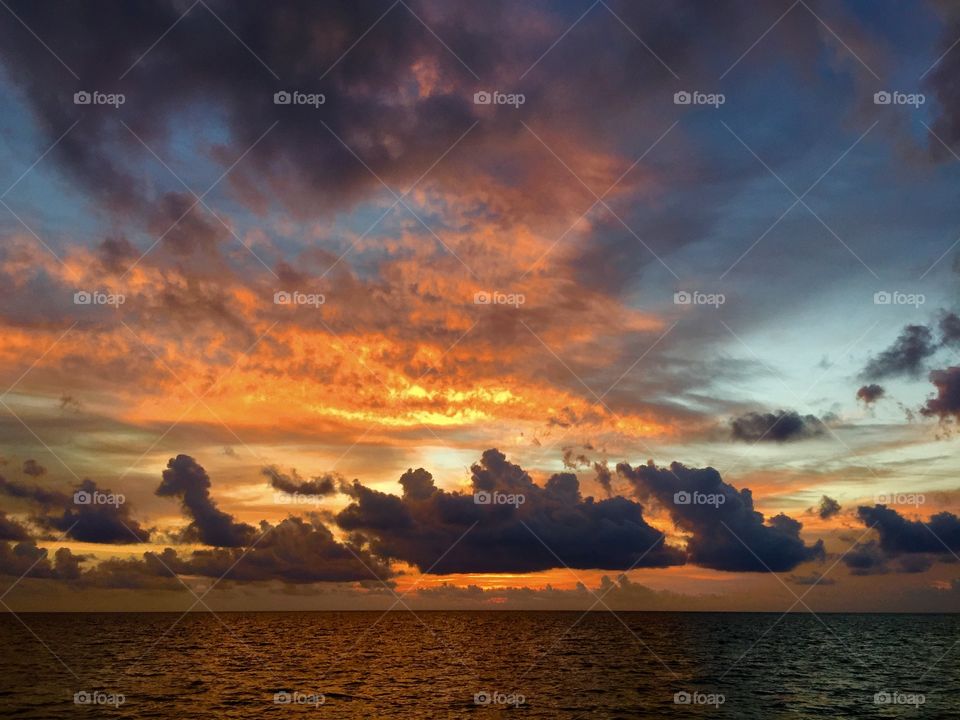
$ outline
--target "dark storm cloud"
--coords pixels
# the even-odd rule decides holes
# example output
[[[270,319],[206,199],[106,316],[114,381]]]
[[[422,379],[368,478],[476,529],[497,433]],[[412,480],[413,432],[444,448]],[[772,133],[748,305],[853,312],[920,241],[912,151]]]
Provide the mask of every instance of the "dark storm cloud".
[[[738,490],[722,480],[720,474],[713,468],[689,468],[674,462],[669,468],[659,468],[651,462],[634,468],[625,463],[617,464],[617,472],[632,484],[639,497],[656,499],[670,514],[673,520],[680,529],[691,534],[687,547],[689,562],[718,570],[764,572],[768,571],[779,572],[791,570],[801,563],[824,558],[823,542],[819,541],[810,547],[800,538],[801,523],[783,514],[765,520],[763,514],[754,510],[752,494],[749,489]]]
[[[255,529],[250,525],[235,522],[232,516],[220,510],[210,495],[210,479],[205,470],[191,457],[182,454],[169,460],[167,467],[162,474],[162,480],[156,491],[157,496],[174,497],[180,498],[183,510],[194,520],[185,530],[183,539],[220,547],[239,547],[248,545],[255,533]]]
[[[878,380],[886,378],[901,376],[918,377],[927,359],[933,355],[939,347],[930,328],[924,325],[907,325],[903,329],[893,345],[868,361],[860,376],[865,380]]]
[[[354,501],[335,517],[339,527],[366,539],[374,554],[411,563],[422,571],[437,574],[476,572],[531,572],[566,566],[579,569],[626,569],[632,567],[660,567],[683,564],[683,552],[665,544],[663,534],[645,522],[641,505],[620,496],[600,501],[581,497],[577,477],[569,473],[554,474],[543,487],[536,485],[522,468],[509,462],[500,451],[493,449],[484,452],[481,461],[471,467],[473,491],[482,499],[489,497],[523,496],[521,504],[477,504],[474,495],[443,491],[435,486],[431,475],[423,468],[406,472],[401,480],[405,491],[401,497],[373,490],[356,481],[345,489]]]
[[[767,441],[780,443],[811,438],[825,433],[825,425],[820,419],[812,415],[802,416],[795,411],[780,410],[775,413],[763,413],[751,412],[731,421],[732,437],[736,440],[752,442]]]
[[[23,483],[11,482],[0,476],[0,493],[39,505],[41,509],[32,516],[32,520],[39,526],[47,530],[81,542],[116,544],[142,543],[149,539],[150,532],[142,527],[130,514],[130,509],[122,495],[98,487],[94,481],[85,479],[75,486],[73,495]]]
[[[40,477],[46,473],[46,468],[33,459],[28,459],[23,464],[22,469],[23,473],[34,478]]]
[[[953,419],[960,420],[960,366],[954,366],[944,369],[931,371],[929,375],[930,380],[936,388],[936,395],[928,399],[919,412],[928,417],[937,417],[943,420]]]
[[[839,502],[823,494],[816,512],[821,519],[828,519],[840,513],[841,509],[841,506]]]
[[[294,468],[288,473],[283,473],[275,466],[262,467],[261,473],[270,480],[271,485],[278,490],[291,494],[318,496],[330,495],[337,492],[337,488],[342,480],[339,476],[331,474],[315,477],[305,481]]]
[[[867,384],[869,385],[864,385],[859,388],[856,395],[857,399],[862,401],[867,405],[871,405],[881,398],[885,396],[885,389],[881,386],[877,384]]]
[[[901,515],[895,510],[884,505],[860,506],[857,513],[864,525],[875,528],[880,538],[879,545],[883,551],[891,555],[897,555],[903,553],[926,553],[941,554],[960,551],[960,518],[947,511],[932,515],[927,521],[909,520]]]

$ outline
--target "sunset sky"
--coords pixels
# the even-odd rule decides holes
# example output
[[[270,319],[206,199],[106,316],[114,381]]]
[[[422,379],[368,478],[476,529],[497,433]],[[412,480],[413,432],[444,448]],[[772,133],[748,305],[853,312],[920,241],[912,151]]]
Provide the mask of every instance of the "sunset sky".
[[[960,598],[960,488],[955,426],[960,417],[960,84],[960,13],[948,2],[630,2],[622,0],[478,3],[417,0],[267,4],[220,2],[46,4],[9,0],[0,13],[0,568],[7,609],[567,608],[954,611]],[[524,496],[520,505],[477,505],[475,491]],[[676,492],[721,498],[713,504],[677,504]],[[76,491],[102,495],[78,505]]]

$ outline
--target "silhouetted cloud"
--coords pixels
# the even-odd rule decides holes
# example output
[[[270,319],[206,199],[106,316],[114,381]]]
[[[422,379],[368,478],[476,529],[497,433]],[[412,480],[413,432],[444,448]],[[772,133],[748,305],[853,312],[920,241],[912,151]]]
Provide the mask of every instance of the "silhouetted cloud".
[[[926,521],[907,519],[895,510],[884,505],[860,506],[857,512],[859,518],[866,526],[875,528],[880,538],[879,545],[883,551],[891,555],[897,555],[903,553],[925,553],[942,554],[960,551],[960,519],[954,514],[946,511],[933,515]]]
[[[612,473],[606,462],[602,463],[594,461],[593,468],[596,474],[596,480],[603,488],[607,496],[610,497],[613,495],[612,482]]]
[[[40,477],[46,473],[46,468],[33,459],[29,459],[24,462],[22,468],[23,473],[34,478]]]
[[[305,481],[294,468],[288,473],[283,473],[275,466],[262,467],[261,473],[269,479],[272,486],[277,489],[287,493],[293,494],[323,496],[336,493],[338,485],[343,479],[333,474],[315,477]]]
[[[955,347],[960,345],[960,316],[951,312],[946,312],[941,317],[939,321],[939,327],[941,334],[941,345],[951,347]]]
[[[659,468],[651,461],[635,468],[625,463],[617,464],[617,473],[629,480],[640,498],[654,498],[667,510],[678,527],[691,535],[687,544],[688,562],[720,570],[762,572],[779,572],[791,570],[801,563],[825,558],[822,539],[810,547],[800,538],[801,523],[781,513],[765,521],[763,514],[754,510],[751,490],[738,490],[724,481],[714,468],[688,468],[674,461],[669,468]]]
[[[555,474],[540,488],[521,467],[507,461],[503,453],[491,448],[471,470],[474,495],[436,489],[431,474],[422,469],[407,471],[401,480],[405,491],[401,497],[373,490],[355,482],[344,489],[354,501],[335,517],[339,527],[366,539],[373,554],[409,562],[424,572],[436,574],[476,572],[531,572],[566,566],[573,568],[622,569],[683,564],[683,552],[666,544],[663,534],[644,521],[642,505],[620,496],[600,501],[581,497],[577,477],[569,473]]]
[[[13,482],[0,477],[0,492],[11,497],[23,499],[40,506],[40,510],[32,516],[33,521],[40,527],[78,541],[94,543],[126,544],[148,541],[150,533],[130,515],[130,509],[122,495],[98,487],[94,481],[85,479],[75,486],[73,494],[69,494],[23,483]]]
[[[923,368],[926,360],[934,354],[939,347],[930,328],[924,325],[906,325],[892,345],[875,357],[871,358],[861,373],[863,380],[877,380],[900,376],[917,377]]]
[[[857,399],[862,401],[867,405],[871,405],[884,396],[886,391],[883,387],[877,384],[867,384],[869,385],[864,385],[859,388],[856,395]]]
[[[794,411],[779,410],[775,413],[763,413],[751,412],[731,421],[732,436],[736,440],[754,442],[764,441],[775,442],[785,442],[806,439],[822,435],[826,429],[824,423],[813,415],[802,416]]]
[[[838,514],[841,510],[841,506],[839,502],[823,494],[817,509],[817,513],[821,519],[828,519]]]
[[[74,580],[80,576],[79,564],[83,558],[73,554],[68,548],[59,548],[54,555],[54,562],[50,562],[47,549],[38,547],[33,539],[14,543],[0,542],[0,575],[67,580]]]
[[[0,540],[9,541],[26,540],[29,536],[26,528],[16,521],[8,517],[5,512],[0,511]]]
[[[920,410],[921,414],[930,417],[937,417],[942,420],[953,419],[960,420],[960,366],[953,366],[945,369],[930,371],[929,378],[936,388],[937,392],[936,396],[929,398]]]
[[[176,497],[180,499],[184,510],[194,521],[184,531],[184,539],[218,547],[239,547],[248,545],[255,533],[255,529],[248,524],[235,522],[232,516],[220,510],[210,496],[209,490],[211,483],[206,471],[191,457],[182,454],[169,460],[167,467],[162,474],[162,480],[156,491],[157,495],[163,497]]]

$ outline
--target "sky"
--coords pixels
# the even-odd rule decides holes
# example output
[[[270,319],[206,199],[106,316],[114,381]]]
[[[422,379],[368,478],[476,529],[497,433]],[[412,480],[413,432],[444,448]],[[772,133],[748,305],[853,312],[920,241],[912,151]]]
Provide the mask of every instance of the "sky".
[[[6,610],[519,609],[954,611],[960,598],[960,493],[955,428],[960,416],[960,204],[960,14],[946,2],[485,2],[422,0],[266,4],[217,1],[51,5],[10,0],[0,12],[0,563]]]

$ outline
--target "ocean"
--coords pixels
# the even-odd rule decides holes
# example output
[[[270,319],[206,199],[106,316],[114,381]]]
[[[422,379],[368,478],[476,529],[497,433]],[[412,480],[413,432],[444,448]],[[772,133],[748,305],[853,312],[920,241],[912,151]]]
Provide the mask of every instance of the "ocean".
[[[461,717],[606,718],[665,717],[794,718],[960,717],[960,617],[953,615],[697,613],[595,612],[400,612],[222,613],[0,614],[0,640],[4,649],[0,677],[0,718],[240,718],[285,717],[293,713],[332,718],[457,718]]]

